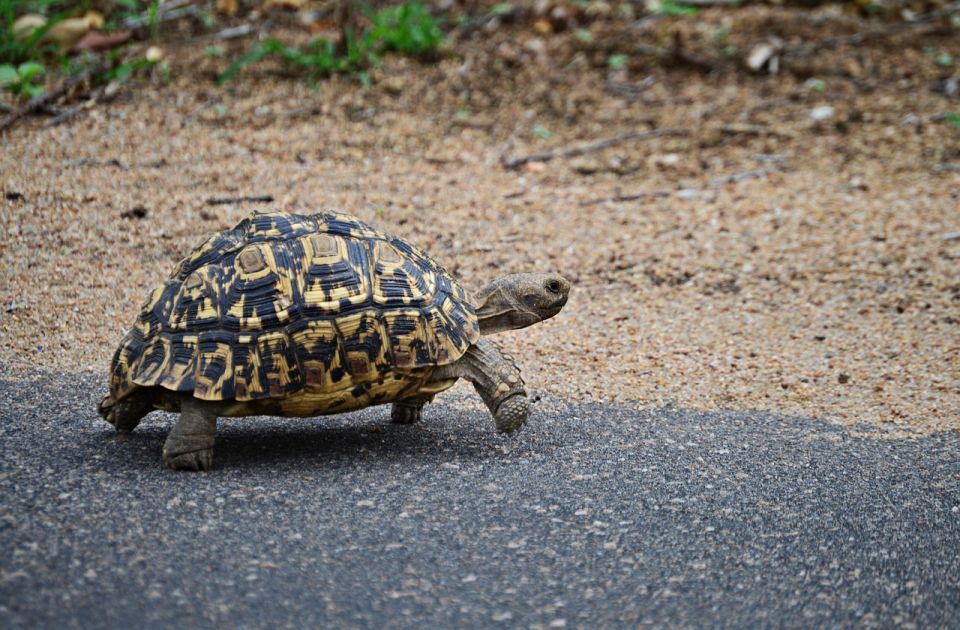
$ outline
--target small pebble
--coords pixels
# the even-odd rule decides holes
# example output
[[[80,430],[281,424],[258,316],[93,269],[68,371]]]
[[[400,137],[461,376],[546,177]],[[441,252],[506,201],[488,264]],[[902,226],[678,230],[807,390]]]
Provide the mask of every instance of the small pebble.
[[[823,122],[832,119],[835,114],[835,109],[831,106],[819,106],[810,111],[809,117],[813,122]]]

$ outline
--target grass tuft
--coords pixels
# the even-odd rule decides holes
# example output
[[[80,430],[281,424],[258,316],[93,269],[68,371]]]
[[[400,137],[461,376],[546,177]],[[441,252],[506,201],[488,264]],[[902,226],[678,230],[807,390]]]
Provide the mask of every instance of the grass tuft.
[[[364,83],[369,80],[366,70],[376,64],[385,52],[396,52],[417,57],[425,57],[433,55],[443,41],[443,35],[438,22],[419,2],[415,1],[366,12],[371,25],[358,37],[348,36],[344,52],[339,54],[333,42],[323,38],[315,39],[302,49],[287,45],[272,37],[257,43],[252,50],[234,61],[218,78],[217,82],[221,85],[229,81],[248,65],[272,56],[304,73],[311,82],[333,74],[357,74]]]

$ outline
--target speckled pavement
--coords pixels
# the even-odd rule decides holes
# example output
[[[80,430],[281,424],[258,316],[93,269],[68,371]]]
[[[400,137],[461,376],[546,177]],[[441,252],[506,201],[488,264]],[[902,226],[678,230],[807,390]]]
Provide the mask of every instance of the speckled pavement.
[[[498,436],[470,390],[459,386],[429,407],[420,426],[391,426],[385,407],[329,419],[287,421],[271,418],[222,421],[212,473],[175,473],[162,468],[160,448],[173,416],[155,413],[124,443],[94,412],[104,388],[98,375],[65,376],[37,373],[32,381],[0,381],[0,627],[239,627],[632,627],[649,624],[676,627],[958,627],[960,620],[960,433],[950,432],[897,441],[819,421],[745,412],[636,411],[622,406],[564,404],[549,397],[536,402],[530,425],[516,437]]]

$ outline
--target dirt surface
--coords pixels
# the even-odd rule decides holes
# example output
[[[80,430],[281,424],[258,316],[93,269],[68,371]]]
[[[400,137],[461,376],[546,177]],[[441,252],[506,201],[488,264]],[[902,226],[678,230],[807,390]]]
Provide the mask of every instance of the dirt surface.
[[[223,90],[210,80],[226,61],[202,55],[203,40],[185,36],[162,42],[171,64],[171,82],[141,80],[64,124],[48,127],[41,117],[20,125],[0,138],[2,183],[0,358],[8,375],[27,377],[31,368],[106,370],[116,344],[148,293],[195,244],[265,205],[300,212],[339,208],[425,247],[472,288],[508,271],[559,270],[576,284],[569,305],[555,321],[501,337],[522,362],[529,387],[570,400],[624,402],[653,407],[758,409],[885,426],[889,433],[960,430],[960,239],[948,237],[960,229],[960,130],[943,117],[960,105],[938,89],[952,71],[933,62],[931,48],[960,57],[960,42],[947,31],[825,51],[804,61],[804,67],[772,77],[726,66],[707,74],[635,55],[625,69],[610,70],[604,60],[633,35],[598,21],[592,48],[567,33],[543,36],[525,24],[505,25],[492,35],[458,42],[438,64],[392,57],[372,73],[371,88],[343,76],[321,83],[318,90],[276,73],[269,63],[250,69]],[[568,148],[621,133],[676,128],[679,134],[626,142],[600,152],[506,169],[501,156]],[[743,9],[730,40],[746,46],[757,25],[794,20],[788,10]],[[275,202],[209,205],[208,198],[270,194]],[[725,14],[705,11],[701,21],[721,28]]]

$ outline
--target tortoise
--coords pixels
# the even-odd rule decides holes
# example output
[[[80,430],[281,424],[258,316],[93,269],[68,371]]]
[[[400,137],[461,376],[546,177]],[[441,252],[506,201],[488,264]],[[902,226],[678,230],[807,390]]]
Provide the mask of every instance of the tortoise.
[[[259,415],[306,417],[338,413],[392,402],[392,421],[403,425],[419,421],[424,404],[462,378],[471,382],[493,415],[497,431],[509,433],[521,428],[529,413],[523,380],[515,363],[484,336],[492,333],[525,327],[557,315],[567,301],[570,284],[556,273],[521,273],[501,276],[471,297],[456,279],[424,252],[401,238],[388,236],[350,215],[328,211],[308,216],[272,211],[254,213],[231,229],[213,235],[177,265],[171,277],[153,291],[112,358],[108,395],[99,403],[98,413],[121,433],[131,432],[146,414],[158,409],[181,414],[163,445],[163,462],[172,469],[209,470],[212,464],[217,418]]]

